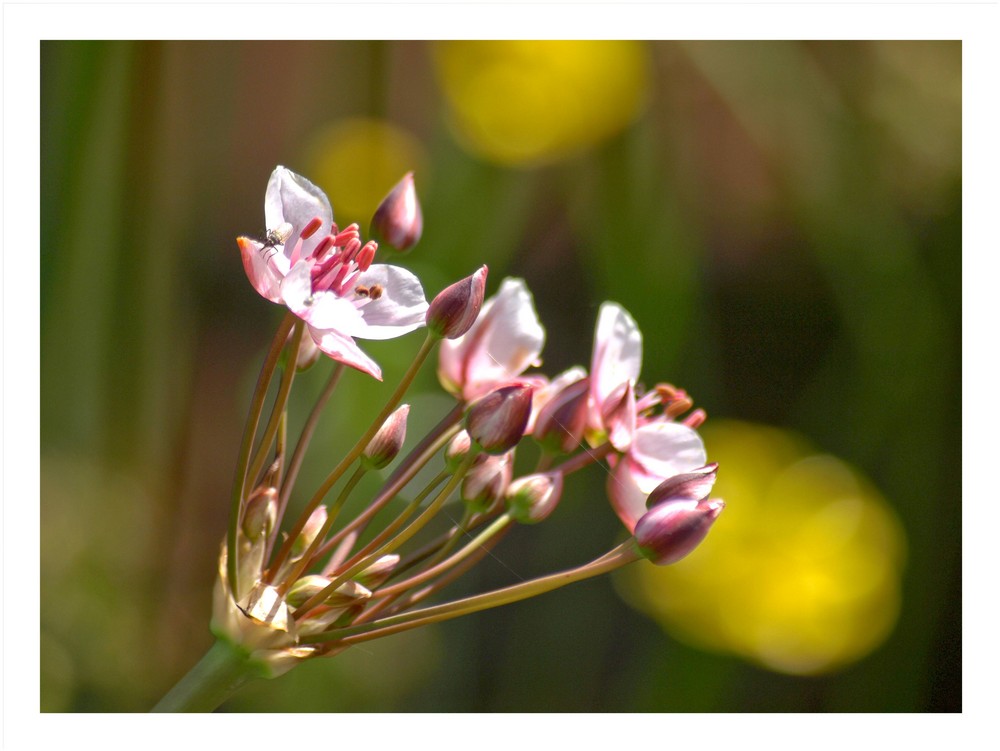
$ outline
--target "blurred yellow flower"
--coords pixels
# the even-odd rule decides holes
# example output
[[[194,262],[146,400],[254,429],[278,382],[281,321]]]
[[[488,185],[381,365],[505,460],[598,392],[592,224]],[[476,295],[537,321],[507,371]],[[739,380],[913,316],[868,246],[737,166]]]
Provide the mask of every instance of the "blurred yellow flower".
[[[697,647],[738,655],[780,672],[807,675],[828,672],[862,658],[883,642],[896,622],[900,605],[901,573],[905,555],[905,534],[899,521],[875,488],[842,460],[816,453],[801,439],[783,430],[750,424],[719,421],[702,429],[709,455],[721,466],[713,495],[727,500],[726,514],[714,528],[710,540],[682,562],[668,567],[633,566],[618,581],[627,600],[656,619],[674,636]]]
[[[310,178],[326,192],[334,209],[336,221],[342,227],[351,222],[358,222],[364,234],[373,215],[382,200],[407,172],[415,171],[418,187],[424,181],[427,160],[423,147],[413,135],[387,121],[370,118],[353,118],[336,122],[319,130],[310,139],[306,157]]]
[[[456,134],[466,148],[477,155],[503,165],[532,165],[563,158],[597,143],[623,129],[638,115],[644,103],[649,82],[648,48],[641,41],[456,41],[437,44],[435,62]]]

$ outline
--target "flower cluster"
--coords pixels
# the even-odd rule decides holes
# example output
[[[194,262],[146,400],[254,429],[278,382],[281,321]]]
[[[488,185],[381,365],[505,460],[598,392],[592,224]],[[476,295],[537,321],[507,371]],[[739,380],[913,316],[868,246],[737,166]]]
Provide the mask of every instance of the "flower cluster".
[[[374,264],[378,242],[362,242],[357,224],[339,230],[326,195],[306,179],[279,166],[268,183],[265,199],[266,236],[237,239],[246,275],[260,295],[288,308],[264,364],[250,410],[231,497],[232,515],[220,558],[212,626],[225,655],[191,673],[210,676],[217,661],[228,692],[250,676],[276,676],[305,659],[339,653],[353,644],[523,599],[645,559],[664,565],[681,559],[702,541],[724,504],[709,497],[716,474],[695,428],[705,419],[684,391],[664,383],[645,390],[639,381],[643,340],[635,321],[621,305],[604,302],[598,313],[589,371],[579,365],[551,378],[537,370],[546,337],[525,282],[508,277],[488,300],[486,266],[441,291],[428,306],[419,279],[398,266]],[[606,464],[608,498],[629,534],[626,540],[586,565],[469,597],[422,606],[484,557],[518,524],[536,524],[548,519],[561,501],[565,477],[597,462]],[[346,365],[382,380],[381,370],[353,340],[397,337],[425,325],[427,337],[374,421],[313,492],[292,524],[284,519],[314,429]],[[410,451],[401,457],[410,409],[401,402],[413,378],[436,348],[438,378],[457,403]],[[372,233],[405,251],[418,242],[423,224],[411,174],[389,193],[373,218]],[[299,367],[317,349],[337,363],[290,454],[286,450],[288,396]],[[396,465],[358,516],[342,521],[340,513],[366,473]],[[179,684],[161,703],[161,709],[189,709],[211,705],[202,679]],[[404,496],[411,499],[383,529],[369,529],[376,514]],[[456,497],[464,506],[459,523],[442,523],[441,508]],[[270,384],[282,372],[265,429],[256,435]],[[415,481],[423,468],[440,462],[440,470],[423,488]],[[515,476],[526,460],[535,462],[530,472]]]

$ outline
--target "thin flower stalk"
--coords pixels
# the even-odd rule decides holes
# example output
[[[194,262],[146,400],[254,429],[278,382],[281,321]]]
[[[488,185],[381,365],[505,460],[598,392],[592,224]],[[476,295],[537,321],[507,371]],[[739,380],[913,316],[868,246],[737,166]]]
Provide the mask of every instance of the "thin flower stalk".
[[[336,467],[331,472],[314,494],[290,532],[288,537],[276,556],[276,563],[272,565],[272,570],[277,570],[290,551],[292,543],[297,535],[301,532],[309,515],[322,501],[331,488],[362,453],[372,438],[402,399],[423,363],[437,342],[437,338],[429,334],[425,339],[411,364],[383,408],[362,436]]]
[[[278,430],[284,416],[296,371],[294,356],[289,356],[290,362],[286,364],[272,407],[271,414],[263,432],[258,447],[247,474],[251,478],[256,478],[262,471],[272,445],[277,438]],[[291,339],[286,351],[293,354],[298,351],[301,344],[304,331],[304,323],[297,320],[292,330]],[[282,451],[275,451],[278,456],[282,455]]]
[[[232,485],[229,528],[227,534],[228,568],[228,578],[235,590],[238,586],[237,553],[237,534],[242,505],[247,493],[247,470],[253,443],[269,385],[274,373],[288,334],[296,321],[290,314],[286,314],[278,328],[263,364],[258,378],[245,425]]]

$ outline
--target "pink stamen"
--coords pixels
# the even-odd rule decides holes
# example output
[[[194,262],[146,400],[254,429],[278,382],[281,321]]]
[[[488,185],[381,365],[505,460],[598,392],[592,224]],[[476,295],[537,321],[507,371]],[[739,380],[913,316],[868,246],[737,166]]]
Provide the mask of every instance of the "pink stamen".
[[[319,261],[329,248],[334,247],[335,239],[332,235],[327,235],[316,246],[312,253],[312,257]]]
[[[322,227],[323,221],[320,217],[315,217],[308,222],[300,233],[300,239],[307,239],[317,232]]]
[[[690,413],[681,423],[693,429],[697,428],[707,420],[707,415],[704,410],[699,408]]]
[[[342,254],[337,253],[331,261],[323,264],[320,274],[315,277],[313,283],[314,289],[319,290],[326,290],[332,288],[337,277],[343,267],[341,260]]]
[[[290,266],[295,266],[299,260],[303,243],[301,236],[296,242],[293,248],[292,253],[290,257]]]
[[[346,261],[352,261],[356,256],[362,247],[360,241],[357,237],[353,237],[346,245],[343,250],[344,257]]]
[[[361,275],[362,271],[357,271],[348,279],[341,285],[340,289],[337,290],[338,294],[342,295],[345,290],[353,289],[357,280]]]
[[[367,271],[374,259],[377,249],[377,244],[373,241],[368,241],[361,249],[357,256],[356,262],[361,271]]]
[[[331,290],[340,295],[343,288],[343,282],[347,275],[351,270],[351,265],[348,263],[344,263],[338,268],[337,272],[332,281],[326,288]]]
[[[343,247],[353,239],[360,239],[360,234],[355,224],[335,234],[335,244],[339,247]]]

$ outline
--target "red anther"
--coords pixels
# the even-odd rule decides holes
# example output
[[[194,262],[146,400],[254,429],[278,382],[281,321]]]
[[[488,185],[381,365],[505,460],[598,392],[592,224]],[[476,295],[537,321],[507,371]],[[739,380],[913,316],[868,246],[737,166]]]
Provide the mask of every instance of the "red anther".
[[[356,237],[353,237],[346,245],[343,249],[343,255],[345,262],[353,261],[360,250],[361,246],[360,240]]]
[[[666,416],[673,418],[677,417],[691,409],[694,403],[690,398],[685,395],[678,395],[675,400],[668,404],[665,410]]]
[[[670,401],[676,394],[678,390],[676,387],[668,383],[660,383],[655,386],[655,390],[660,396],[663,402]]]
[[[310,237],[314,234],[322,227],[323,221],[320,217],[315,217],[308,222],[300,233],[300,239],[306,239]]]
[[[351,239],[360,238],[360,232],[357,224],[352,224],[341,231],[336,233],[336,244],[341,247],[347,244]]]
[[[361,271],[367,271],[374,259],[378,245],[373,241],[368,241],[361,249],[358,253],[356,260],[357,265]]]
[[[693,429],[696,429],[702,425],[708,417],[704,410],[699,408],[692,412],[680,422],[685,425]]]
[[[331,235],[327,235],[316,246],[312,253],[312,257],[316,259],[321,259],[324,254],[332,247],[334,246],[335,238]]]

